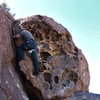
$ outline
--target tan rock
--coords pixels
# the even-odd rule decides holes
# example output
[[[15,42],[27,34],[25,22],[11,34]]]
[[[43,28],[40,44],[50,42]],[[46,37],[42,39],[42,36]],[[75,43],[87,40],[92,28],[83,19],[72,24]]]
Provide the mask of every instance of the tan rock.
[[[84,91],[84,92],[88,91],[89,81],[90,83],[90,77],[89,73],[88,64],[85,58],[80,49],[77,48],[73,42],[71,35],[66,28],[65,28],[60,24],[56,22],[51,18],[45,16],[35,15],[37,16],[32,16],[21,20],[21,25],[30,31],[38,42],[38,47],[40,47],[40,53],[39,60],[40,66],[39,64],[40,70],[40,72],[38,76],[37,77],[33,77],[32,73],[33,71],[33,66],[27,55],[25,58],[25,62],[21,62],[21,69],[25,74],[28,80],[32,83],[33,87],[34,87],[40,91],[44,99],[61,98],[66,98],[72,95],[74,91]]]

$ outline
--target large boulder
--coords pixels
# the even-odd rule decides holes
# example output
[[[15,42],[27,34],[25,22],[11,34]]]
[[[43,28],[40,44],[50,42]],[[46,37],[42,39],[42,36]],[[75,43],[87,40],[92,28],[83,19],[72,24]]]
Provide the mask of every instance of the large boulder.
[[[45,16],[35,15],[37,16],[33,16],[23,19],[20,20],[20,24],[32,33],[38,44],[39,50],[40,50],[39,63],[39,70],[40,72],[38,76],[36,77],[35,78],[32,74],[34,69],[31,61],[27,55],[25,57],[25,61],[22,61],[20,64],[21,69],[26,76],[27,80],[29,80],[34,88],[34,89],[38,90],[38,93],[40,93],[44,99],[66,98],[73,95],[74,91],[80,91],[87,92],[90,80],[89,70],[88,68],[88,64],[81,50],[75,46],[74,42],[73,42],[71,34],[70,34],[66,28],[65,28],[60,24],[54,21],[53,19],[46,16]],[[15,42],[18,44],[18,41]]]
[[[15,66],[15,62],[14,64],[13,60],[15,56],[14,47],[12,36],[12,24],[14,20],[12,16],[11,17],[7,11],[6,13],[2,7],[0,7],[0,100],[29,100],[25,93],[20,80],[17,74],[16,75]]]

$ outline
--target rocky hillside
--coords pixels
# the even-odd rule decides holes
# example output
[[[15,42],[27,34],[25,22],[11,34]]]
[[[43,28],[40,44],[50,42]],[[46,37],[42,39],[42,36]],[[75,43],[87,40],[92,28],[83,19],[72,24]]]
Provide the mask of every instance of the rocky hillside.
[[[17,65],[16,52],[15,42],[18,46],[20,42],[19,40],[15,41],[13,39],[12,24],[15,20],[11,16],[0,7],[0,50],[1,48],[0,55],[0,100],[51,100],[93,100],[97,99],[99,100],[100,96],[98,95],[88,93],[88,90],[90,79],[88,64],[83,54],[80,49],[77,48],[74,43],[71,35],[66,28],[65,28],[60,24],[54,21],[53,19],[46,16],[41,16],[39,15],[33,16],[23,19],[20,20],[20,24],[32,33],[34,37],[37,41],[39,49],[40,49],[39,64],[39,75],[36,77],[32,75],[33,69],[34,71],[33,66],[31,61],[26,53],[24,62],[21,62],[20,66]],[[77,92],[80,91],[82,92]]]

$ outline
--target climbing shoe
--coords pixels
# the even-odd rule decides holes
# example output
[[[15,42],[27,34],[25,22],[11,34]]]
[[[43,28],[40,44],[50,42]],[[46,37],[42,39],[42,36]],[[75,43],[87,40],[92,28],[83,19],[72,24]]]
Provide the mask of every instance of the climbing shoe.
[[[35,76],[38,76],[39,72],[33,72],[34,77]]]

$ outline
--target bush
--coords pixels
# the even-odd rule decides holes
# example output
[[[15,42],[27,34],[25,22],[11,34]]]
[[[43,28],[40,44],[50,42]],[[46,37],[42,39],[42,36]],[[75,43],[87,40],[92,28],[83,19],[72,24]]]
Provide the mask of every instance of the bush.
[[[10,13],[14,18],[16,14],[15,13],[11,13],[10,10],[10,9],[6,3],[1,3],[3,4],[0,4],[0,6],[2,6],[5,10],[6,11]]]

